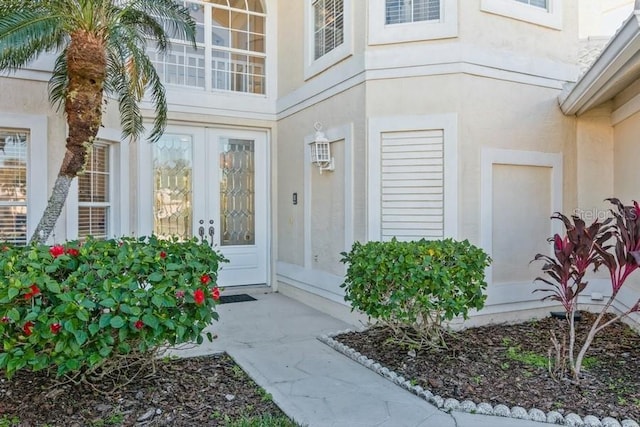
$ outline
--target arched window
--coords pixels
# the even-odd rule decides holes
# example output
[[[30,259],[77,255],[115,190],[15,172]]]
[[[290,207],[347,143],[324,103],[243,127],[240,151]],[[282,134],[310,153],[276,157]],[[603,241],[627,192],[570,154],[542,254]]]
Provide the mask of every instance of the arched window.
[[[266,28],[266,16],[261,0],[212,0],[208,1],[183,1],[184,6],[188,7],[197,25],[197,50],[181,41],[172,41],[171,51],[163,56],[152,51],[152,57],[164,83],[192,87],[199,87],[206,90],[220,90],[260,94],[265,94]]]

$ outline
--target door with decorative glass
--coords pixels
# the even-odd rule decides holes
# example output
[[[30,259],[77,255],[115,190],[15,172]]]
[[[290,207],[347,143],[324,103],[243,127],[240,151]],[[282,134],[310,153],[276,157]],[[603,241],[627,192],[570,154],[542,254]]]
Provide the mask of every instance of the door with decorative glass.
[[[160,141],[149,146],[153,179],[152,188],[148,189],[153,196],[153,232],[157,235],[166,237],[175,236],[186,239],[195,236],[221,251],[230,262],[222,265],[219,280],[221,286],[264,284],[267,280],[267,157],[266,134],[254,131],[169,127]]]

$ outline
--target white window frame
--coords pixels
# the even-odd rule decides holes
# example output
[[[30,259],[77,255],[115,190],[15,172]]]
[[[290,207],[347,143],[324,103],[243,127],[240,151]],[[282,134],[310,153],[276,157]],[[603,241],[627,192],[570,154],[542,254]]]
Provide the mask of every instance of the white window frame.
[[[375,45],[397,43],[424,40],[431,40],[458,37],[458,11],[457,0],[441,0],[441,12],[439,21],[420,21],[386,25],[386,15],[385,0],[371,0],[369,3],[369,26],[368,41],[369,45]]]
[[[109,145],[110,175],[109,188],[109,195],[108,238],[116,237],[129,234],[129,186],[125,185],[128,181],[128,142],[121,142],[121,132],[115,129],[101,128],[96,138]],[[67,210],[67,240],[78,240],[79,200],[78,179],[76,177],[71,184],[66,206]]]
[[[515,0],[481,0],[481,10],[486,12],[504,16],[518,20],[558,30],[563,29],[563,0],[548,0],[548,5],[547,9],[542,8],[519,2]]]
[[[315,46],[314,32],[315,26],[313,4],[315,0],[305,0],[304,7],[304,19],[305,24],[304,35],[304,53],[305,61],[304,76],[305,80],[309,79],[348,57],[353,55],[353,0],[343,0],[343,43],[324,55],[316,59],[314,50]]]
[[[374,117],[369,120],[368,132],[369,136],[368,151],[368,216],[367,220],[368,228],[368,239],[372,241],[381,241],[381,181],[382,176],[381,159],[381,148],[382,134],[386,132],[396,132],[430,130],[443,130],[443,137],[445,165],[444,172],[444,238],[457,238],[458,228],[458,140],[457,113],[446,113],[444,114]]]
[[[27,156],[27,242],[31,237],[47,205],[49,186],[47,162],[48,158],[47,151],[47,117],[43,115],[37,115],[2,113],[0,117],[0,127],[22,129],[26,130],[29,134],[29,140]]]

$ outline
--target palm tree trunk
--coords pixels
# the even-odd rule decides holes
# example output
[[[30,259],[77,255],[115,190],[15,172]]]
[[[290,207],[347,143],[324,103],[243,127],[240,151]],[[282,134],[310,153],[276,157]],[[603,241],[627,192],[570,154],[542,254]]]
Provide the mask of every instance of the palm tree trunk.
[[[47,205],[38,225],[33,234],[30,240],[31,243],[42,244],[46,242],[53,230],[67,198],[70,186],[74,178],[66,175],[58,175],[53,188],[52,194],[48,201]]]
[[[71,34],[71,40],[67,49],[68,90],[65,96],[65,111],[68,127],[68,136],[66,142],[66,152],[51,196],[39,224],[31,238],[31,242],[38,243],[45,243],[53,230],[65,203],[72,180],[84,170],[89,152],[94,142],[102,122],[103,94],[103,88],[107,65],[104,42],[89,32],[83,30],[79,30]]]

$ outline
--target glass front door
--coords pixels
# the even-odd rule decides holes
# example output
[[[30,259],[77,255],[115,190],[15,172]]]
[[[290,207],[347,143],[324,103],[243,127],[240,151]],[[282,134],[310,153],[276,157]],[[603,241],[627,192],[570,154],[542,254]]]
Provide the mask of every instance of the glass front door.
[[[185,239],[196,236],[221,251],[230,262],[223,264],[219,279],[220,286],[265,284],[267,276],[267,212],[266,135],[260,132],[231,130],[176,128],[169,128],[161,140],[150,146],[153,181],[151,190],[153,197],[153,233],[160,236],[177,236]]]

